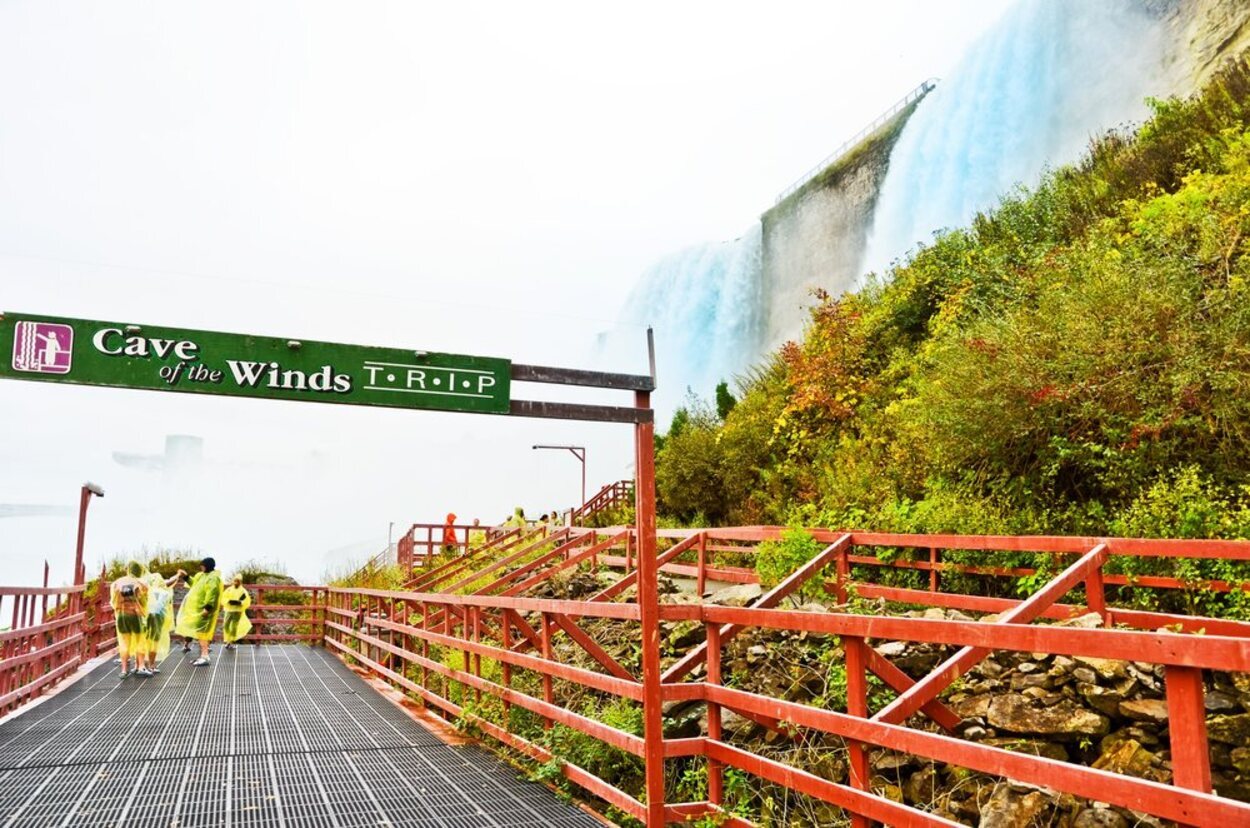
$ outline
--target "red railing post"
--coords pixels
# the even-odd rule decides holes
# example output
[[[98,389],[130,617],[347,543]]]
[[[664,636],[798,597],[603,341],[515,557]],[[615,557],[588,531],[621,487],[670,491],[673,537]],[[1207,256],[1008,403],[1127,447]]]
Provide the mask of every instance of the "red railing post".
[[[716,623],[707,623],[707,669],[706,682],[711,685],[718,685],[722,684],[721,665],[721,646],[720,625]],[[709,802],[719,807],[723,805],[723,767],[722,763],[708,756],[707,761],[707,792]],[[721,708],[719,704],[709,700],[707,704],[708,728],[708,739],[718,742],[722,740],[722,729]]]
[[[506,651],[511,651],[512,647],[511,626],[511,621],[507,611],[500,610],[501,632],[501,646]],[[510,663],[506,661],[501,661],[502,682],[504,687],[510,690],[512,686],[512,668]],[[505,699],[502,706],[505,729],[511,730],[511,703]]]
[[[850,578],[850,565],[848,556],[851,548],[851,544],[846,544],[837,552],[835,572],[834,594],[840,604],[845,604],[848,599],[848,585]]]
[[[696,593],[700,598],[706,593],[706,575],[707,537],[706,531],[699,534],[698,549],[698,561]]]
[[[939,567],[940,551],[936,546],[928,548],[930,569],[929,572],[929,590],[936,593],[940,588],[940,578]]]
[[[866,656],[863,648],[867,646],[863,638],[843,636],[842,640],[845,656],[847,711],[850,715],[864,718],[868,716],[867,699]],[[854,741],[848,741],[850,786],[865,792],[870,792],[868,763],[866,753],[862,744]],[[860,814],[852,814],[852,827],[857,828],[867,828],[872,823]]]
[[[660,828],[664,823],[665,799],[665,776],[659,612],[656,549],[654,422],[649,419],[635,426],[636,458],[636,483],[635,492],[639,572],[637,595],[641,623],[643,690],[646,823],[650,828]],[[636,392],[635,404],[638,409],[650,409],[649,392]]]
[[[1212,791],[1209,749],[1204,706],[1204,689],[1201,669],[1170,665],[1165,668],[1166,691],[1169,719],[1168,723],[1173,773],[1173,782],[1176,786],[1208,793]],[[1194,814],[1193,826],[1202,824],[1201,814]]]
[[[1101,617],[1104,626],[1110,626],[1110,616],[1106,605],[1104,579],[1101,565],[1090,569],[1087,574],[1086,581],[1087,606],[1090,611],[1098,613]]]
[[[551,623],[548,613],[542,612],[540,618],[541,654],[544,660],[552,661],[551,630]],[[544,672],[542,679],[542,684],[544,701],[549,704],[554,704],[554,697],[553,682],[550,674]],[[550,730],[554,724],[551,719],[544,717],[544,728]]]

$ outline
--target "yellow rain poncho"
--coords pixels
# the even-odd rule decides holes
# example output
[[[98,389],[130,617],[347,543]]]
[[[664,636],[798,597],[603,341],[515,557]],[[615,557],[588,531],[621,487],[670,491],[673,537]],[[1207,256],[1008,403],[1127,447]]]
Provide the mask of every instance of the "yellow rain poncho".
[[[145,632],[148,654],[154,653],[157,661],[163,660],[168,654],[170,649],[170,636],[174,626],[173,591],[159,573],[152,572],[143,579],[148,588],[148,602]]]
[[[226,643],[234,643],[246,636],[252,630],[252,625],[245,611],[250,607],[251,601],[250,595],[244,586],[232,586],[224,590],[222,594],[222,607],[224,612],[223,629],[223,638]]]
[[[149,590],[142,578],[146,573],[146,568],[141,564],[131,561],[127,567],[127,574],[112,583],[110,589],[110,603],[114,612],[119,653],[123,661],[130,656],[146,653],[147,648],[144,630],[147,613]]]
[[[175,630],[180,635],[202,641],[211,641],[215,631],[221,602],[222,584],[220,573],[213,571],[196,573],[191,579],[189,591],[178,611]]]

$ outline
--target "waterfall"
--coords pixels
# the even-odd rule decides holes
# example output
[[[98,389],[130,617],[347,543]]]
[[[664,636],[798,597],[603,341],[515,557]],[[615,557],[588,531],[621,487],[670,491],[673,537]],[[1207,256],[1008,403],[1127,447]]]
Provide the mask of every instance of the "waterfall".
[[[1022,0],[973,46],[958,65],[921,104],[907,124],[892,153],[867,244],[863,270],[879,272],[940,230],[965,226],[978,212],[992,207],[1016,185],[1034,186],[1046,168],[1077,160],[1093,136],[1120,123],[1140,120],[1147,113],[1145,97],[1163,92],[1164,27],[1144,3],[1127,0]]]
[[[1017,185],[1035,185],[1046,169],[1077,159],[1093,137],[1112,126],[1141,120],[1147,113],[1146,96],[1171,92],[1164,65],[1170,37],[1161,18],[1169,5],[1165,0],[1020,0],[971,47],[954,70],[919,104],[893,148],[865,242],[856,237],[824,241],[859,251],[860,272],[881,271],[941,229],[967,225],[978,212],[992,207]],[[763,272],[761,227],[758,223],[736,241],[692,247],[662,260],[645,273],[628,301],[623,320],[631,326],[653,324],[656,328],[660,384],[664,408],[676,405],[687,387],[708,399],[716,383],[743,371],[764,355],[767,312],[788,280],[785,273]],[[769,249],[781,254],[789,239],[769,235]],[[772,332],[798,338],[802,330]],[[855,266],[845,276],[854,283]]]
[[[628,301],[623,317],[631,324],[648,324],[655,327],[658,371],[669,405],[677,404],[687,387],[707,400],[718,382],[731,379],[760,354],[764,305],[761,268],[761,227],[757,221],[736,240],[694,246],[663,258],[646,271]]]

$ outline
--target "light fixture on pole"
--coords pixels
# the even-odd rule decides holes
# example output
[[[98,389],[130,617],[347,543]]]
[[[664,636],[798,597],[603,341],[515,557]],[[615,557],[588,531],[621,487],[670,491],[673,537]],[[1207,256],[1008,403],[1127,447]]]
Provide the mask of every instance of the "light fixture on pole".
[[[586,480],[586,450],[584,446],[562,445],[534,445],[531,449],[538,450],[542,449],[559,450],[567,450],[577,457],[581,464],[581,505],[584,505],[586,501],[586,490],[585,486]]]
[[[104,490],[96,484],[87,481],[81,489],[75,566],[74,573],[74,585],[80,585],[85,583],[85,572],[83,565],[85,534],[85,525],[87,509],[92,495],[104,497]]]

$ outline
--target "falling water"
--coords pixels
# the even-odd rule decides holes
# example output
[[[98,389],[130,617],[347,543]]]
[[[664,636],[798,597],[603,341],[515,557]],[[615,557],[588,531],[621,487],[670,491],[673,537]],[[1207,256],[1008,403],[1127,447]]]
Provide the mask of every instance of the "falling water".
[[[1145,97],[1162,92],[1163,26],[1143,3],[1126,0],[1022,0],[972,47],[953,72],[926,98],[909,121],[891,155],[864,258],[864,271],[879,271],[940,229],[964,226],[980,211],[991,207],[1015,185],[1034,185],[1046,168],[1076,160],[1095,134],[1121,123],[1139,120],[1146,114]]]
[[[1167,37],[1158,12],[1168,4],[1143,0],[1020,0],[968,52],[954,71],[918,106],[894,148],[862,261],[864,271],[879,271],[940,229],[962,226],[1019,184],[1035,184],[1046,168],[1075,160],[1095,135],[1119,124],[1140,120],[1147,113],[1145,97],[1170,92],[1162,67]],[[763,328],[770,287],[784,275],[762,272],[762,234],[758,223],[736,241],[693,247],[663,259],[644,274],[628,303],[624,320],[631,325],[652,324],[656,327],[664,407],[675,404],[688,386],[706,399],[716,383],[743,371],[762,356],[765,346]]]
[[[740,237],[731,241],[698,245],[667,256],[648,269],[631,296],[624,314],[627,322],[651,324],[656,330],[657,359],[666,388],[679,393],[666,395],[671,405],[688,388],[706,399],[719,381],[730,379],[758,356],[761,345],[763,306],[761,267],[761,227],[757,221]]]

